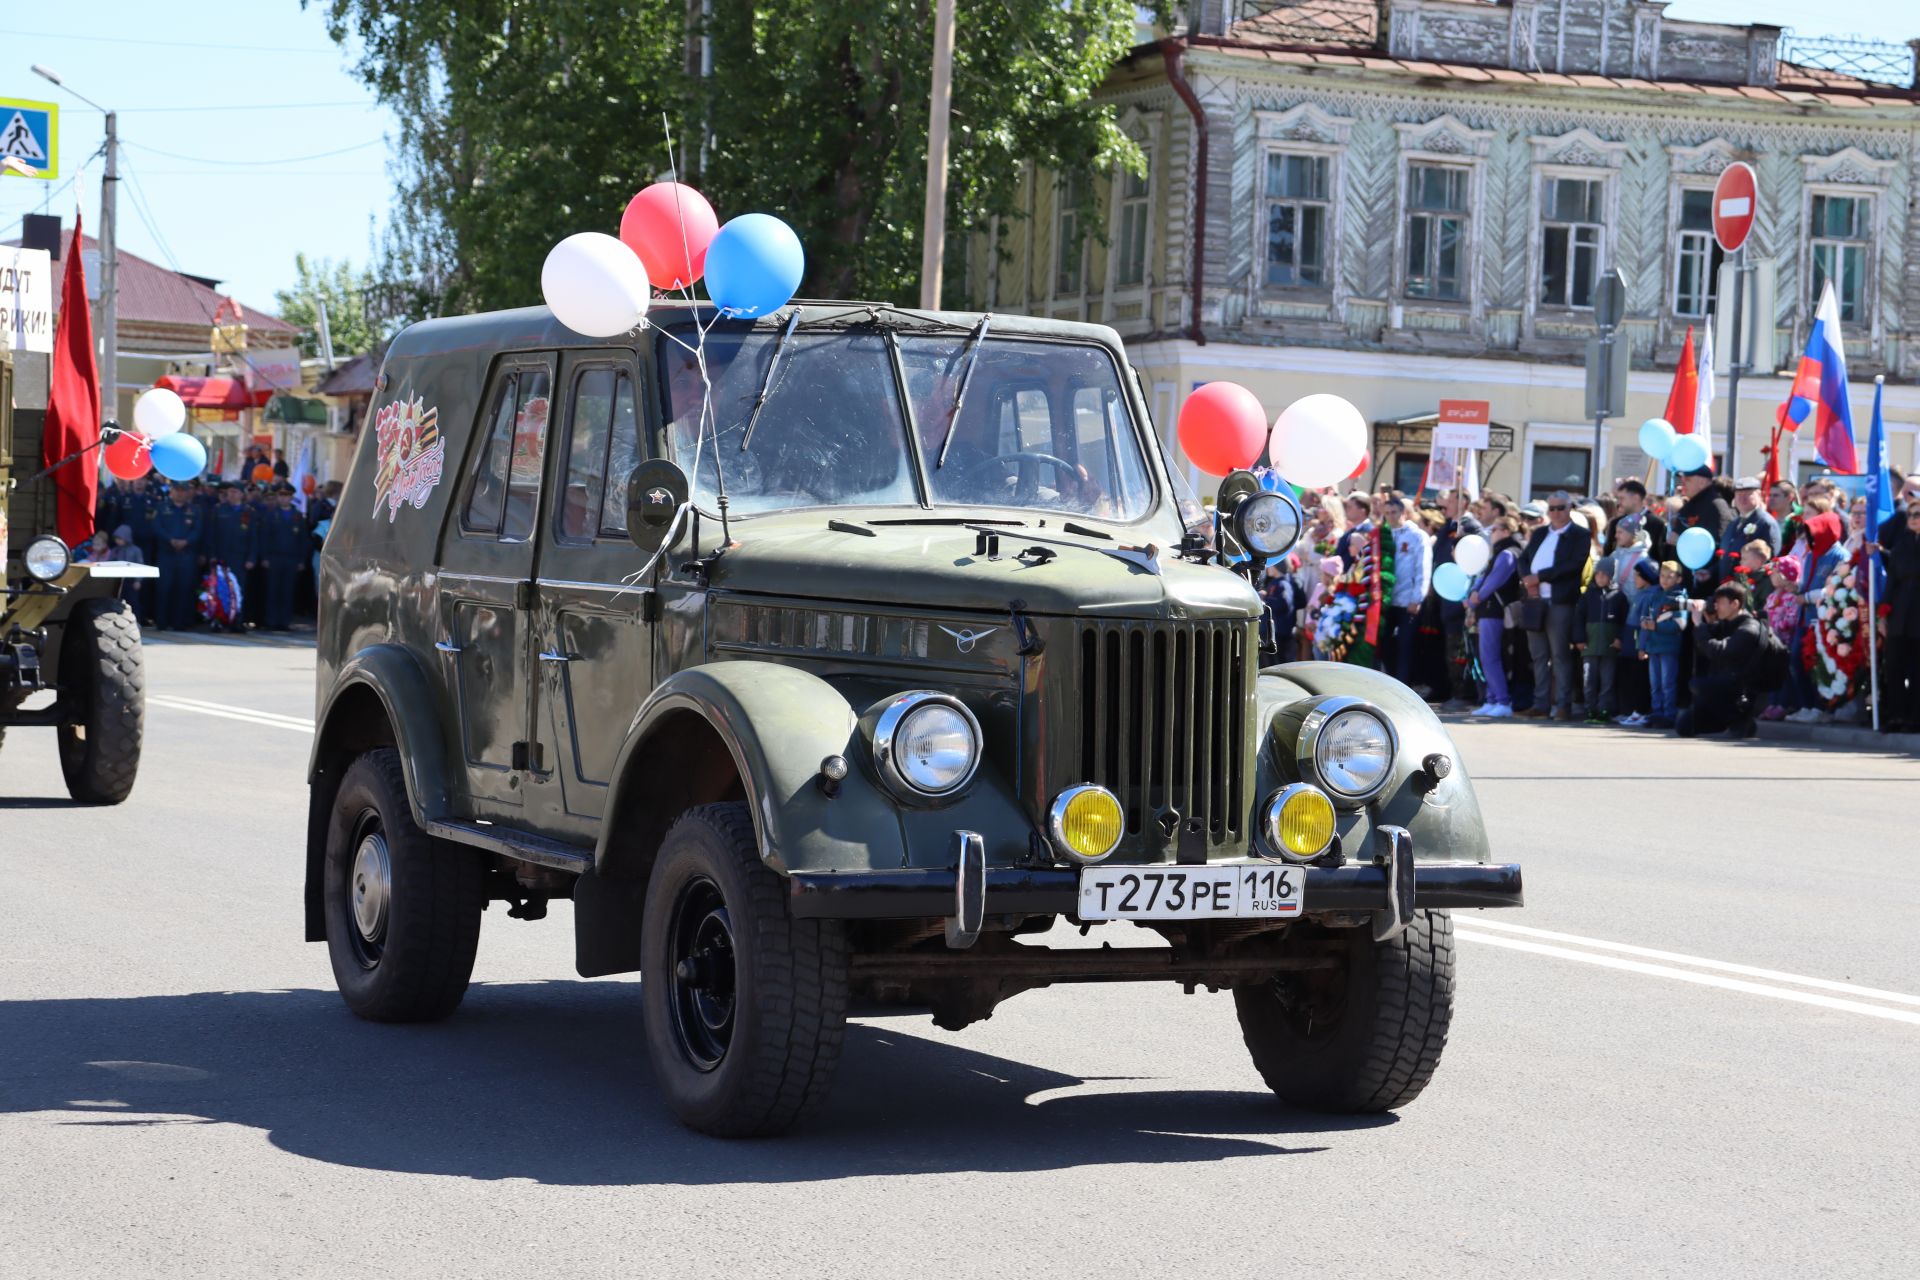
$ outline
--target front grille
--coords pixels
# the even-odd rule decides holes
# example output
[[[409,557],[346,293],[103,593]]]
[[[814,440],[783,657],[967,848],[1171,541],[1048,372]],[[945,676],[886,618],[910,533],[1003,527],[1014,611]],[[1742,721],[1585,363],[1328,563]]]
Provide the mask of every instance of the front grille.
[[[1128,837],[1145,836],[1149,849],[1169,843],[1156,820],[1169,810],[1178,811],[1182,831],[1202,833],[1210,845],[1240,840],[1246,812],[1247,723],[1252,695],[1251,623],[1225,621],[1201,623],[1082,622],[1079,626],[1077,652],[1081,713],[1080,776],[1111,789],[1122,802]]]

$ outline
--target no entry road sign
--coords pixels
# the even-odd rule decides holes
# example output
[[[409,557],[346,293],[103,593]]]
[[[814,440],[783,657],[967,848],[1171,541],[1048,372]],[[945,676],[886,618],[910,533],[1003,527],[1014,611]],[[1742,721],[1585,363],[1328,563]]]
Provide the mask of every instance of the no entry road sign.
[[[1714,235],[1722,250],[1731,255],[1744,244],[1752,230],[1756,209],[1756,188],[1754,172],[1746,163],[1737,161],[1730,164],[1719,177],[1712,196],[1712,214]]]

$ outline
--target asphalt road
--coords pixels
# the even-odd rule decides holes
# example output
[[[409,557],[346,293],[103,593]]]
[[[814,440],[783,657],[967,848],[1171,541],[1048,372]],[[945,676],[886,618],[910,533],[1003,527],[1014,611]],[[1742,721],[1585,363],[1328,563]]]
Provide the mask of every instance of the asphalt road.
[[[1399,1116],[1335,1122],[1283,1108],[1264,1091],[1241,1046],[1229,999],[1151,986],[1066,987],[1021,996],[966,1033],[944,1034],[920,1016],[862,1020],[852,1032],[831,1106],[809,1129],[783,1140],[725,1144],[680,1130],[656,1099],[641,1048],[633,981],[575,979],[565,904],[544,924],[487,916],[475,984],[455,1019],[434,1027],[358,1023],[334,994],[324,947],[299,941],[311,652],[295,645],[236,642],[152,644],[146,761],[133,799],[112,810],[67,805],[49,732],[15,731],[0,768],[0,1273],[7,1276],[1098,1275],[1911,1275],[1920,1233],[1920,929],[1920,767],[1911,759],[1518,723],[1461,727],[1457,739],[1502,853],[1526,864],[1526,910],[1460,918],[1460,1001],[1445,1062],[1429,1091]]]

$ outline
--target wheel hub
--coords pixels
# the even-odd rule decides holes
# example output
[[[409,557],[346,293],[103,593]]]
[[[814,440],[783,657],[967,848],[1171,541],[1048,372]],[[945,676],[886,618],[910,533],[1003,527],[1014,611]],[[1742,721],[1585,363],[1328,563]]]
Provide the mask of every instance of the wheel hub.
[[[356,851],[350,884],[351,905],[360,940],[376,954],[385,937],[391,893],[391,873],[388,846],[381,832],[370,832],[362,839]]]
[[[734,938],[729,913],[716,885],[703,879],[685,886],[676,907],[669,954],[673,987],[671,998],[674,1025],[683,1053],[695,1067],[705,1072],[718,1068],[730,1045],[735,1013],[736,971]]]

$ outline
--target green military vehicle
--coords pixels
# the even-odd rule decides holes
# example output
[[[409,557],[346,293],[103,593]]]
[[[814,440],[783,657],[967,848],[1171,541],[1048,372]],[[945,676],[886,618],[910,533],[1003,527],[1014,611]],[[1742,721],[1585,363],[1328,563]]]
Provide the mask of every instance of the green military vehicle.
[[[306,872],[306,936],[328,943],[337,984],[354,1012],[377,1021],[440,1018],[463,999],[486,905],[529,919],[570,898],[580,975],[640,972],[641,1018],[659,1086],[685,1124],[722,1136],[782,1131],[823,1099],[852,1001],[925,1009],[947,1029],[985,1018],[1003,998],[1056,983],[1155,980],[1230,992],[1255,1066],[1282,1099],[1336,1112],[1393,1109],[1420,1093],[1441,1056],[1453,999],[1452,908],[1518,906],[1519,867],[1492,863],[1475,795],[1438,720],[1409,689],[1368,669],[1314,662],[1259,670],[1260,600],[1243,573],[1298,537],[1299,507],[1240,472],[1221,486],[1218,538],[1192,533],[1117,336],[1101,326],[840,303],[796,305],[754,322],[672,309],[621,341],[585,340],[540,308],[425,322],[394,341],[321,563],[317,709]],[[1052,925],[1132,920],[1151,936],[1143,947],[1052,946]]]
[[[44,408],[15,409],[15,366],[10,352],[0,351],[0,564],[4,564],[4,596],[0,598],[0,744],[11,727],[54,727],[65,784],[73,800],[108,805],[126,800],[134,784],[142,746],[144,715],[144,664],[138,623],[120,592],[127,581],[156,576],[150,566],[122,563],[81,564],[54,531],[54,490],[40,463]],[[90,453],[66,465],[98,465]]]

